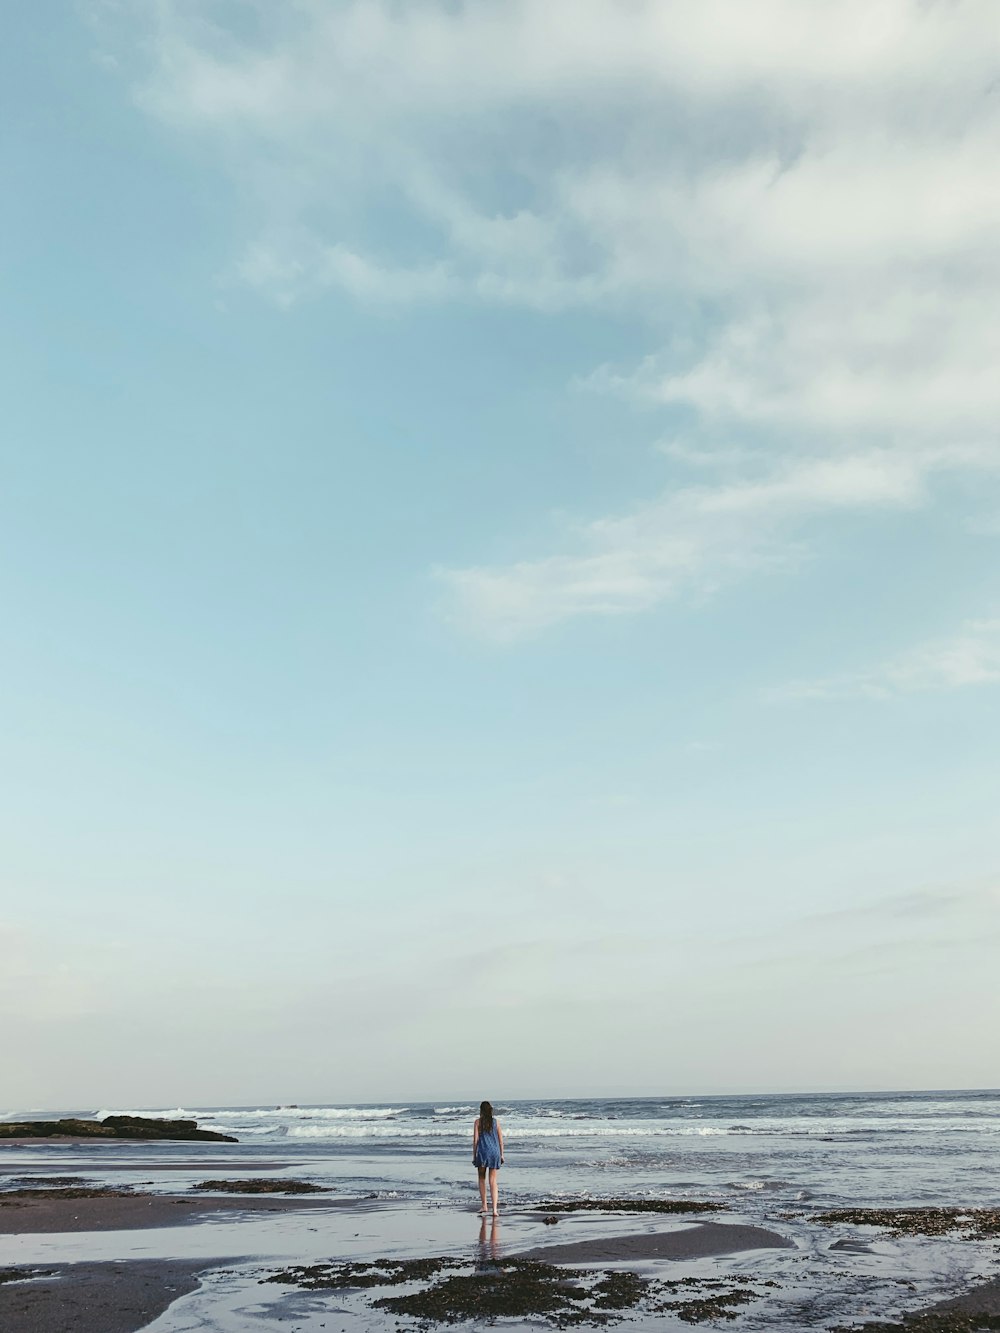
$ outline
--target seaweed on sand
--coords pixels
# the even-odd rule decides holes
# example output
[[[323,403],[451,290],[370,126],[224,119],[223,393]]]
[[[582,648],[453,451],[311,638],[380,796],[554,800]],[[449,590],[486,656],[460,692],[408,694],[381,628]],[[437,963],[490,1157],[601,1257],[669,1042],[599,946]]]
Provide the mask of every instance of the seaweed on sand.
[[[261,1280],[262,1282],[292,1285],[308,1290],[341,1290],[393,1285],[426,1279],[437,1274],[447,1261],[442,1259],[415,1259],[411,1260],[384,1260],[372,1262],[332,1263],[290,1267]]]
[[[692,1323],[721,1319],[734,1320],[737,1316],[732,1307],[748,1303],[758,1298],[758,1293],[743,1289],[718,1292],[700,1297],[693,1297],[683,1300],[662,1302],[657,1308],[662,1311],[670,1311],[685,1322]]]
[[[1000,1235],[1000,1209],[951,1207],[947,1208],[854,1208],[833,1210],[813,1216],[812,1220],[825,1225],[848,1224],[877,1227],[895,1236],[913,1235],[930,1236],[943,1236],[958,1232],[961,1239],[988,1239]]]
[[[590,1294],[593,1299],[593,1308],[600,1310],[622,1310],[634,1308],[641,1303],[647,1294],[650,1284],[633,1272],[625,1270],[616,1270],[608,1272],[591,1287]]]
[[[372,1303],[374,1307],[423,1320],[452,1323],[472,1319],[515,1318],[543,1318],[559,1326],[583,1322],[606,1322],[608,1315],[589,1312],[584,1305],[589,1295],[588,1289],[572,1280],[577,1275],[544,1263],[508,1260],[467,1273],[453,1273],[436,1283],[417,1292],[377,1299]]]
[[[544,1321],[558,1328],[582,1325],[607,1325],[631,1312],[670,1312],[691,1323],[709,1319],[734,1318],[731,1307],[756,1299],[761,1293],[747,1289],[750,1278],[734,1278],[729,1282],[707,1279],[687,1279],[671,1282],[652,1281],[630,1271],[569,1268],[523,1258],[475,1264],[459,1257],[403,1261],[385,1260],[372,1263],[334,1263],[290,1268],[261,1280],[290,1284],[314,1291],[382,1287],[421,1282],[419,1289],[376,1297],[370,1306],[425,1323],[459,1323],[471,1320],[514,1319]],[[697,1296],[686,1288],[699,1288]]]
[[[688,1323],[697,1323],[722,1319],[734,1320],[737,1316],[733,1308],[761,1298],[763,1293],[752,1287],[778,1288],[779,1283],[771,1279],[752,1278],[744,1275],[734,1275],[726,1279],[706,1279],[689,1277],[658,1283],[659,1290],[670,1294],[673,1299],[661,1300],[655,1307],[656,1312],[668,1312]],[[692,1288],[703,1294],[696,1295],[691,1292]]]
[[[598,1279],[581,1286],[576,1272],[533,1261],[512,1260],[476,1265],[460,1258],[385,1260],[368,1263],[336,1263],[294,1267],[272,1275],[262,1281],[295,1285],[308,1290],[340,1290],[390,1286],[420,1282],[425,1283],[419,1290],[373,1300],[372,1306],[425,1321],[454,1323],[476,1318],[542,1318],[559,1325],[582,1322],[607,1322],[609,1312],[633,1307],[642,1299],[649,1284],[630,1272],[585,1276]],[[438,1277],[446,1269],[448,1273],[438,1281],[427,1282]],[[586,1306],[593,1303],[593,1313]]]
[[[255,1178],[205,1180],[196,1184],[192,1188],[196,1190],[224,1193],[253,1194],[305,1194],[329,1192],[329,1188],[308,1182],[291,1179]]]

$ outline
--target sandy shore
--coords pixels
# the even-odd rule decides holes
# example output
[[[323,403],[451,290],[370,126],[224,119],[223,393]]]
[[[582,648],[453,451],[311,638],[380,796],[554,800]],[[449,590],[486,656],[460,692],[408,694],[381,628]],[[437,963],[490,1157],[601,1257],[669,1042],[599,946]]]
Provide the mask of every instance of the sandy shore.
[[[922,1313],[943,1314],[957,1313],[968,1315],[986,1315],[996,1317],[1000,1316],[1000,1278],[983,1283],[958,1297],[938,1303],[930,1307]]]
[[[50,1269],[49,1275],[26,1282],[0,1283],[0,1327],[8,1333],[108,1333],[134,1333],[149,1324],[181,1296],[197,1288],[199,1273],[212,1265],[203,1261],[135,1261],[124,1263],[79,1263]]]
[[[511,1209],[495,1221],[478,1218],[474,1197],[466,1207],[428,1208],[413,1200],[178,1192],[173,1179],[156,1182],[162,1193],[111,1193],[94,1197],[0,1197],[0,1330],[9,1333],[139,1333],[185,1296],[184,1317],[208,1328],[224,1306],[228,1327],[238,1327],[245,1311],[255,1327],[284,1327],[303,1307],[303,1294],[336,1307],[345,1327],[388,1328],[398,1287],[372,1291],[364,1273],[426,1271],[432,1320],[480,1319],[480,1298],[492,1300],[498,1317],[558,1323],[549,1301],[599,1298],[608,1309],[671,1329],[728,1317],[748,1304],[772,1301],[778,1327],[791,1328],[782,1290],[790,1270],[782,1256],[830,1255],[839,1283],[849,1276],[850,1255],[836,1229],[749,1223],[705,1217],[631,1214],[619,1206],[560,1214],[557,1227],[545,1208]],[[953,1333],[973,1327],[969,1317],[1000,1315],[999,1280],[976,1286],[960,1297],[924,1306],[918,1317],[871,1327],[908,1333]],[[207,1169],[210,1158],[146,1165],[146,1171]],[[840,1305],[848,1319],[866,1311],[863,1284],[853,1305]],[[46,1177],[10,1175],[8,1184],[37,1188]],[[67,1190],[82,1177],[54,1177],[48,1161],[49,1180]],[[591,1297],[565,1297],[583,1283]],[[217,1162],[227,1176],[236,1175],[232,1162]],[[866,1234],[862,1257],[870,1257],[873,1240]],[[936,1288],[924,1287],[925,1302]]]
[[[215,1224],[225,1221],[268,1218],[305,1227],[311,1217],[337,1216],[343,1221],[330,1238],[334,1257],[349,1235],[372,1226],[380,1215],[386,1231],[428,1241],[428,1213],[405,1208],[387,1212],[368,1204],[325,1197],[190,1196],[162,1195],[83,1198],[0,1199],[0,1233],[10,1237],[63,1236],[105,1232],[123,1233],[122,1255],[128,1253],[127,1233],[162,1228],[190,1227],[190,1236],[203,1234],[206,1250],[220,1234]],[[47,1261],[20,1267],[20,1274],[38,1274],[28,1281],[0,1282],[0,1329],[14,1333],[137,1333],[180,1297],[198,1288],[198,1274],[211,1270],[237,1270],[247,1262],[227,1257],[60,1263]],[[547,1264],[618,1264],[663,1259],[698,1259],[790,1244],[782,1235],[761,1228],[711,1222],[681,1225],[670,1219],[662,1231],[652,1227],[638,1233],[523,1249],[511,1246],[511,1262],[537,1257]],[[465,1238],[466,1250],[474,1237],[479,1218],[460,1212],[448,1221],[449,1229]],[[507,1224],[538,1230],[539,1214],[526,1212]],[[635,1219],[617,1219],[627,1227],[634,1227]]]
[[[519,1254],[519,1258],[534,1259],[557,1264],[614,1264],[652,1260],[699,1259],[765,1249],[794,1248],[791,1241],[776,1232],[753,1226],[709,1222],[670,1231],[601,1238],[537,1247]]]
[[[195,1223],[210,1216],[228,1213],[253,1214],[287,1212],[290,1208],[299,1210],[355,1207],[354,1201],[339,1201],[329,1197],[233,1196],[208,1194],[200,1196],[146,1195],[101,1197],[77,1199],[51,1198],[7,1200],[0,1193],[0,1235],[52,1234],[103,1231],[126,1231],[174,1226]]]

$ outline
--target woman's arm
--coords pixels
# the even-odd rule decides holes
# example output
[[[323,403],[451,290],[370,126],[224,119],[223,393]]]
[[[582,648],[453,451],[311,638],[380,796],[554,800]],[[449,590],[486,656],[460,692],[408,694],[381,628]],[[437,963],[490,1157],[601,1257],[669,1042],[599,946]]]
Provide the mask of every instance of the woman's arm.
[[[478,1145],[480,1126],[480,1121],[477,1117],[474,1123],[473,1140],[473,1162],[475,1162],[476,1150]]]
[[[502,1130],[498,1121],[497,1122],[497,1131],[501,1158],[501,1162],[503,1162],[504,1156],[504,1143]]]

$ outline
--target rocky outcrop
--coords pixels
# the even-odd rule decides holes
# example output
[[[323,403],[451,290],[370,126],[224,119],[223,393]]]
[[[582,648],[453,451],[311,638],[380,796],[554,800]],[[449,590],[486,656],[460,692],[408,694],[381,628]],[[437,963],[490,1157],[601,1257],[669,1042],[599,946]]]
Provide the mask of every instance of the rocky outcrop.
[[[106,1138],[138,1140],[193,1140],[236,1143],[236,1138],[213,1131],[199,1129],[195,1120],[172,1120],[122,1115],[112,1115],[100,1120],[68,1118],[51,1121],[0,1122],[0,1138],[38,1138],[71,1137]]]

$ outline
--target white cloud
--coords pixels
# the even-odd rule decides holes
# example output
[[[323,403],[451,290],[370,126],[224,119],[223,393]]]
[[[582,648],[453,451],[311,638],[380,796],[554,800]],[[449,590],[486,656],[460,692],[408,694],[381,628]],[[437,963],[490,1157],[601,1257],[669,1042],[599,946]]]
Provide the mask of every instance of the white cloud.
[[[673,288],[727,290],[755,275],[787,280],[813,270],[949,259],[973,246],[988,259],[1000,206],[1000,187],[994,169],[999,118],[990,96],[998,66],[995,14],[988,0],[811,0],[769,0],[749,8],[724,0],[526,0],[394,6],[370,0],[306,0],[293,7],[246,6],[242,31],[214,0],[165,0],[137,12],[157,25],[143,47],[153,56],[136,89],[143,107],[216,149],[238,180],[251,183],[261,226],[299,224],[284,237],[290,249],[341,245],[408,282],[400,257],[362,255],[351,234],[365,209],[396,209],[423,227],[426,239],[416,269],[455,263],[470,294],[535,303],[537,283],[552,283],[565,303],[631,300]]]
[[[806,681],[793,682],[773,692],[772,696],[780,699],[829,700],[852,698],[882,699],[917,692],[951,690],[1000,683],[1000,619],[967,621],[954,636],[921,644],[897,657],[869,670]]]
[[[266,291],[283,306],[291,305],[301,298],[319,290],[336,288],[362,302],[382,306],[390,306],[445,299],[452,291],[454,285],[445,265],[439,264],[422,268],[402,269],[379,265],[341,244],[328,246],[310,245],[293,254],[263,242],[250,246],[237,266],[238,276],[249,285]]]
[[[1000,327],[994,302],[998,289],[988,284],[983,290],[921,289],[914,285],[887,293],[878,288],[878,301],[868,305],[854,285],[846,292],[824,291],[821,297],[789,299],[779,310],[760,310],[733,320],[711,335],[689,367],[663,366],[664,357],[648,359],[637,371],[621,376],[606,367],[590,378],[594,388],[612,390],[654,402],[693,408],[705,422],[749,425],[814,437],[843,432],[880,439],[890,432],[906,431],[910,441],[993,442],[1000,405],[1000,378],[994,372],[1000,358]]]
[[[417,105],[432,114],[457,106],[491,113],[515,103],[613,96],[639,88],[676,88],[702,103],[760,90],[765,85],[781,98],[799,97],[819,107],[848,93],[864,104],[898,97],[935,112],[942,89],[960,97],[990,82],[997,42],[991,0],[951,0],[945,5],[910,0],[761,0],[751,8],[718,0],[553,0],[541,7],[529,0],[482,0],[466,5],[399,6],[372,0],[304,0],[293,8],[247,4],[243,33],[225,26],[226,7],[210,0],[168,0],[155,7],[157,62],[150,95],[176,116],[315,116],[352,101],[383,106],[386,116]]]
[[[252,230],[234,275],[282,304],[329,292],[377,308],[461,300],[542,310],[608,309],[648,329],[650,353],[638,366],[602,367],[586,381],[686,420],[672,459],[715,470],[713,488],[683,488],[625,514],[581,524],[561,550],[501,567],[443,571],[462,617],[501,639],[577,615],[635,612],[682,592],[704,592],[749,568],[796,558],[809,516],[821,511],[928,504],[940,472],[999,470],[1000,226],[1000,35],[993,0],[581,0],[483,0],[403,6],[372,0],[304,0],[294,6],[244,5],[238,14],[213,0],[167,0],[136,8],[150,62],[135,78],[140,105],[213,152],[245,197]]]
[[[873,452],[841,458],[795,461],[759,479],[680,489],[628,515],[602,519],[581,526],[574,534],[574,553],[503,566],[438,571],[456,599],[462,617],[487,636],[507,641],[581,614],[620,614],[646,609],[664,598],[685,593],[699,596],[765,565],[783,563],[795,557],[794,534],[804,518],[819,512],[871,507],[912,507],[921,501],[924,470],[903,455]]]

